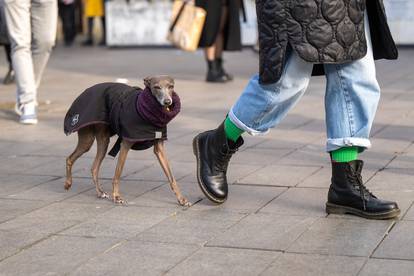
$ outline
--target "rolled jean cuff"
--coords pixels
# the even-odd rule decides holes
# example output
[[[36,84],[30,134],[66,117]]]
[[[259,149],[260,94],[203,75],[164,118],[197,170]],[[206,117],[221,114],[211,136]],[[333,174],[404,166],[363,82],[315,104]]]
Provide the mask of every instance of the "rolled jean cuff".
[[[369,139],[365,138],[357,137],[344,137],[346,138],[341,138],[327,139],[326,147],[326,151],[329,152],[336,150],[343,147],[347,147],[354,146],[359,147],[363,150],[367,149],[371,147],[371,143]]]
[[[262,136],[267,134],[268,132],[269,134],[269,129],[262,131],[256,130],[250,127],[249,127],[239,120],[235,115],[233,111],[233,109],[232,108],[228,114],[228,116],[232,122],[234,124],[240,129],[244,131],[253,136]]]

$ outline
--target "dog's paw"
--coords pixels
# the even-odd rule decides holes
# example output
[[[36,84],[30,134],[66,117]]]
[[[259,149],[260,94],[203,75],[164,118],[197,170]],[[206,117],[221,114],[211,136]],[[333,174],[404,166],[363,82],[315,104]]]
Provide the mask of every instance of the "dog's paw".
[[[119,196],[115,196],[114,198],[113,196],[113,201],[115,204],[126,205],[127,205],[127,201],[123,199]]]
[[[72,184],[72,180],[67,180],[66,179],[65,184],[64,186],[65,190],[69,190],[71,188]]]
[[[186,207],[190,207],[192,205],[191,202],[189,202],[186,198],[182,197],[184,198],[180,198],[178,201],[180,205]]]
[[[108,194],[106,192],[102,192],[102,193],[97,195],[98,198],[103,199],[109,199],[110,198]]]

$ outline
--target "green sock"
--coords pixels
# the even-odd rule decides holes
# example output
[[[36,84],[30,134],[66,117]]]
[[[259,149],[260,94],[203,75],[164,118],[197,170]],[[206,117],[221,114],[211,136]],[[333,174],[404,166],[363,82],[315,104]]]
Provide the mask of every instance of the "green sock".
[[[227,117],[224,123],[224,128],[227,139],[232,140],[230,141],[236,142],[241,135],[244,131],[240,129]]]
[[[357,160],[358,156],[359,149],[355,146],[350,146],[352,147],[343,147],[338,149],[331,152],[331,159],[337,162],[348,162],[352,161]]]

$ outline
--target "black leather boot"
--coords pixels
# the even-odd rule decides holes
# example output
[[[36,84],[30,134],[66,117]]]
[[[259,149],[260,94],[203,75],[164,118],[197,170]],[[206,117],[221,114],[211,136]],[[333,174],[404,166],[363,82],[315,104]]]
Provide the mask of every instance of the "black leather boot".
[[[197,163],[197,177],[199,185],[204,194],[212,201],[216,203],[222,203],[227,199],[228,189],[227,179],[226,175],[229,162],[231,157],[244,142],[241,136],[236,142],[234,142],[227,140],[224,130],[224,122],[217,129],[204,132],[196,136],[193,140],[193,148]]]
[[[332,180],[328,195],[328,200],[326,204],[326,212],[329,214],[351,214],[370,219],[388,219],[396,217],[401,213],[396,202],[388,201],[379,199],[368,190],[364,185],[362,180],[361,173],[363,166],[363,161],[359,160],[355,160],[347,163],[332,162]]]
[[[216,61],[217,61],[219,70],[221,74],[225,77],[227,81],[231,81],[235,78],[232,75],[226,72],[223,66],[223,62],[222,58],[217,58]]]
[[[208,70],[206,80],[207,82],[211,82],[222,83],[227,82],[227,79],[220,70],[219,64],[216,59],[212,61],[207,61],[208,66]]]

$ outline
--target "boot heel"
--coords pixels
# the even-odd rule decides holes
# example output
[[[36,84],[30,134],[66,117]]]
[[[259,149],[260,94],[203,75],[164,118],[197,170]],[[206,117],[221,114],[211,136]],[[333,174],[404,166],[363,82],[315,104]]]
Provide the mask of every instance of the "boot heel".
[[[197,153],[197,144],[198,136],[194,137],[192,144],[193,152],[193,153],[196,157],[198,156]]]
[[[346,210],[342,207],[334,205],[335,204],[326,203],[326,213],[329,214],[345,214],[347,213]]]

